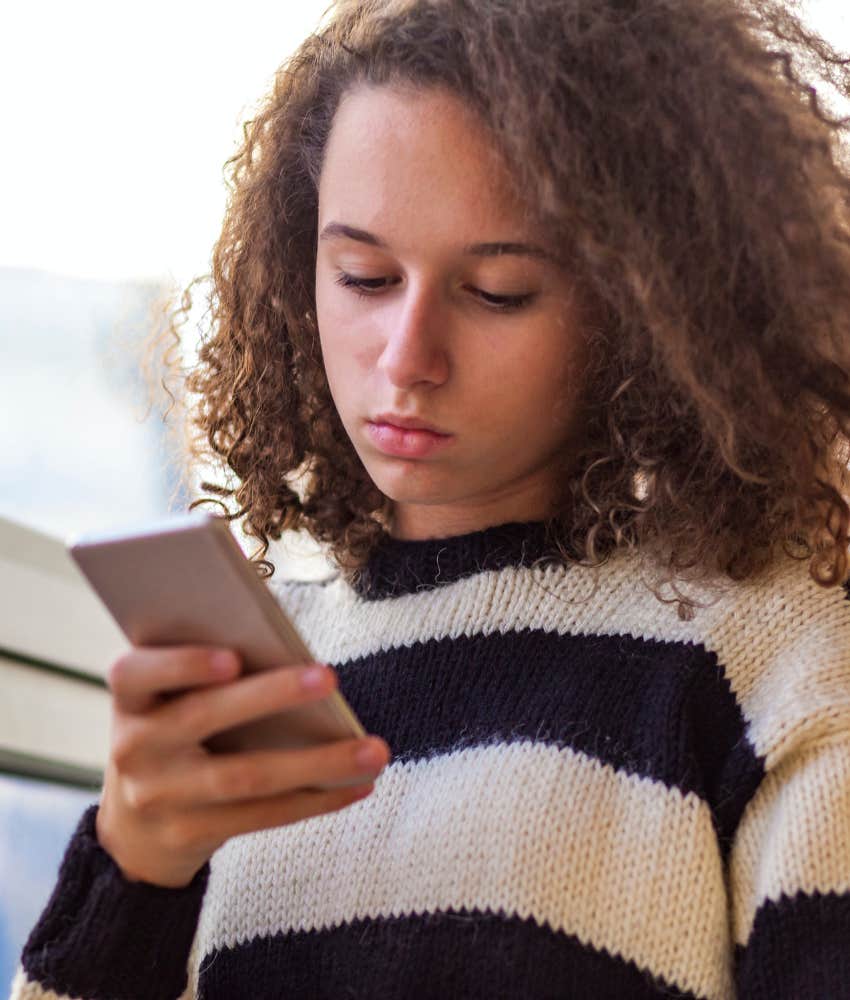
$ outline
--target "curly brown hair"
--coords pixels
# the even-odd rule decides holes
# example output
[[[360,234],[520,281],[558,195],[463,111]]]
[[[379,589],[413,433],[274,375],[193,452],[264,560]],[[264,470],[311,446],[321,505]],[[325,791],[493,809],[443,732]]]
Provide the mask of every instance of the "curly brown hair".
[[[192,403],[193,456],[217,462],[227,483],[202,482],[200,503],[217,503],[261,544],[252,557],[261,575],[272,575],[268,543],[289,529],[305,529],[347,573],[356,574],[387,530],[391,503],[370,480],[340,421],[325,377],[316,325],[315,280],[319,175],[334,114],[344,93],[359,83],[444,87],[474,108],[507,164],[534,220],[559,248],[598,319],[588,335],[593,349],[580,437],[564,468],[561,495],[547,526],[564,559],[599,566],[617,549],[653,550],[670,578],[692,571],[740,580],[759,574],[778,551],[810,560],[810,576],[827,587],[848,576],[850,397],[850,277],[848,160],[842,140],[850,121],[825,114],[823,95],[801,75],[800,66],[850,96],[850,63],[808,26],[790,4],[764,0],[390,0],[344,0],[331,6],[315,32],[284,62],[235,155],[227,161],[228,207],[208,273],[184,289],[164,334],[177,342],[197,284],[208,281],[206,324],[195,363],[184,375]]]

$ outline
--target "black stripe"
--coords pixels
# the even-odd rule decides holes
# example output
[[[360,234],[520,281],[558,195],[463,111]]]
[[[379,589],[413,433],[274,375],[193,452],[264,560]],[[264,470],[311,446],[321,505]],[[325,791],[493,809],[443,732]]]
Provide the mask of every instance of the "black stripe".
[[[821,894],[817,892],[811,895],[799,892],[792,898],[782,894],[778,902],[768,900],[758,910],[747,947],[737,946],[735,951],[736,981],[739,996],[756,1000],[846,1000],[850,997],[850,892]]]
[[[429,1000],[515,998],[525,1000],[646,1000],[662,997],[694,998],[695,994],[679,992],[622,959],[583,945],[577,939],[538,925],[532,920],[463,910],[392,918],[364,919],[332,928],[261,938],[207,955],[201,964],[198,1000],[278,1000],[282,997],[301,997],[313,1000]]]
[[[364,600],[377,600],[429,590],[486,571],[496,571],[508,567],[530,566],[535,562],[564,564],[549,536],[546,522],[511,522],[474,532],[443,538],[415,540],[399,539],[384,535],[354,585],[354,589]]]
[[[211,869],[207,861],[184,889],[171,889],[123,879],[120,869],[96,839],[97,802],[86,808],[66,849],[53,892],[22,950],[21,963],[30,980],[62,996],[132,1000],[171,1000],[180,994],[186,983],[186,964]]]
[[[746,738],[743,717],[714,654],[695,644],[644,640],[630,636],[562,635],[537,629],[427,641],[374,654],[336,666],[341,690],[368,731],[381,736],[389,743],[395,761],[414,760],[460,748],[531,739],[583,752],[619,769],[653,779],[702,797],[710,805],[724,852],[742,812],[763,775],[763,767]]]

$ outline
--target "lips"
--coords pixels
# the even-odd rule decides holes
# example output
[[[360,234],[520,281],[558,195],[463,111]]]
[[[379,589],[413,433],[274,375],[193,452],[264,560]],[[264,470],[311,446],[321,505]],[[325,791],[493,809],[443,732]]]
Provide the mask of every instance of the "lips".
[[[379,425],[388,425],[405,430],[418,430],[427,431],[433,434],[446,435],[449,433],[432,424],[414,417],[407,417],[391,413],[382,413],[371,419],[373,423]]]
[[[368,421],[367,428],[373,443],[378,449],[388,455],[406,458],[423,458],[450,444],[453,439],[451,435],[420,428],[404,428],[386,422]]]

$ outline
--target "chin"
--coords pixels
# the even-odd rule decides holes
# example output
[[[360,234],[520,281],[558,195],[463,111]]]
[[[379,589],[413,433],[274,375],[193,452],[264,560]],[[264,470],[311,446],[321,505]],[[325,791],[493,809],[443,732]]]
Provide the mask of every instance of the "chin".
[[[458,475],[442,463],[388,456],[365,450],[357,453],[368,475],[377,488],[392,501],[419,503],[446,503],[457,499]]]
[[[376,486],[387,498],[395,502],[423,504],[444,503],[448,499],[436,491],[430,491],[426,489],[418,489],[380,480],[374,480]]]
[[[424,476],[415,481],[411,473],[398,475],[387,474],[386,470],[377,470],[367,467],[368,472],[376,487],[389,499],[396,502],[428,504],[451,502],[455,497],[447,496],[444,487],[439,482],[428,482]]]

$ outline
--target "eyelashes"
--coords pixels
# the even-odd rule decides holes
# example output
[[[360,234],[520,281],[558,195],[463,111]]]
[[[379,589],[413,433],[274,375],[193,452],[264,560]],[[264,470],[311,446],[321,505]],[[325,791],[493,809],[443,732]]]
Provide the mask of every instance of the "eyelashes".
[[[358,279],[347,273],[342,271],[338,271],[335,280],[338,285],[344,287],[353,289],[360,297],[367,297],[384,286],[381,284],[387,280],[382,278],[370,279]]]
[[[535,297],[535,293],[530,293],[518,295],[497,295],[469,286],[465,286],[473,292],[486,307],[496,311],[509,312],[519,310],[530,304]],[[343,271],[338,271],[334,280],[338,285],[349,289],[362,298],[368,298],[389,287],[389,279],[383,278],[357,278]]]

